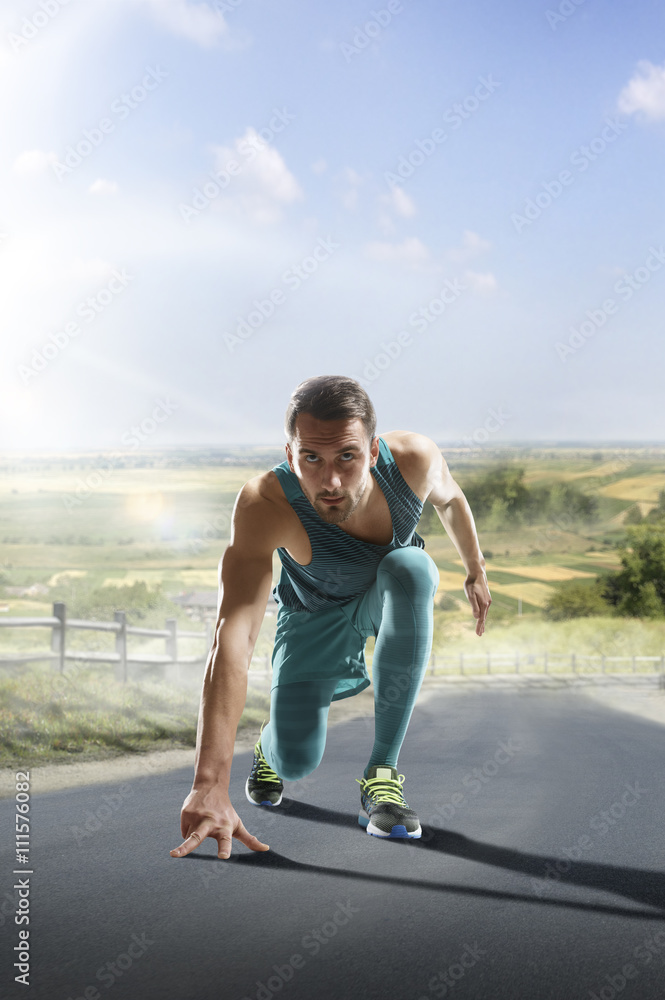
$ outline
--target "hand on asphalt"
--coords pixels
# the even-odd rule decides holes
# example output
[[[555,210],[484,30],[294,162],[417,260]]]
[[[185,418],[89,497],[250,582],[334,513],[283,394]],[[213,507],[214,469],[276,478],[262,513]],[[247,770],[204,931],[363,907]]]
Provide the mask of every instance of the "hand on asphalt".
[[[199,846],[208,836],[218,840],[218,858],[228,858],[232,850],[232,838],[236,838],[253,851],[267,851],[269,847],[247,831],[231,803],[227,792],[217,787],[193,789],[186,798],[181,811],[181,832],[185,840],[180,846],[170,851],[171,857],[183,857]]]

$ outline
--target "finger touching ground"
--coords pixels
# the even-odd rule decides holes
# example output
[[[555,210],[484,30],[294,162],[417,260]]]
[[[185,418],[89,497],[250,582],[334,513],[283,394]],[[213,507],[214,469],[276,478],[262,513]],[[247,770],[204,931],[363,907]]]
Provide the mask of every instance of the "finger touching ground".
[[[193,850],[200,845],[202,841],[205,837],[195,830],[185,840],[179,847],[170,851],[171,856],[183,856],[188,854]]]
[[[244,826],[240,819],[238,825],[236,828],[233,835],[246,846],[255,851],[262,851],[269,850],[269,846],[260,841],[257,837],[249,833]]]

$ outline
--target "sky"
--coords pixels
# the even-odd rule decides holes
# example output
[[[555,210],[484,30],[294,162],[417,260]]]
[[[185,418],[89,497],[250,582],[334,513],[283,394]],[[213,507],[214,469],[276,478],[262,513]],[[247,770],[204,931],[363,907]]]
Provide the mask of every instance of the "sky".
[[[446,0],[341,0],[331,5],[278,0],[5,0],[0,10],[0,449],[45,451],[284,444],[283,417],[292,389],[310,375],[347,374],[364,384],[378,413],[378,431],[415,430],[441,443],[495,446],[512,442],[659,442],[664,440],[665,200],[663,196],[665,117],[665,7],[656,1],[618,4],[589,0],[451,3]]]

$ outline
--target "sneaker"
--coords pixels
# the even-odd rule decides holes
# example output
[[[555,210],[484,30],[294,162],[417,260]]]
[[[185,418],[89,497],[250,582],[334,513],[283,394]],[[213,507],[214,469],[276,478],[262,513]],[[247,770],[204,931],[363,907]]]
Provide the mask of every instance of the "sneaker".
[[[398,775],[395,767],[376,765],[369,768],[367,778],[355,779],[361,786],[361,809],[358,816],[358,823],[365,828],[368,834],[386,838],[420,838],[422,831],[418,817],[414,810],[410,809],[404,799],[402,792],[404,775]]]
[[[271,807],[277,806],[282,802],[283,783],[280,777],[269,767],[261,749],[260,736],[254,748],[253,766],[246,782],[245,789],[246,796],[249,802],[258,806],[263,805]],[[265,725],[265,721],[261,727],[261,733]]]

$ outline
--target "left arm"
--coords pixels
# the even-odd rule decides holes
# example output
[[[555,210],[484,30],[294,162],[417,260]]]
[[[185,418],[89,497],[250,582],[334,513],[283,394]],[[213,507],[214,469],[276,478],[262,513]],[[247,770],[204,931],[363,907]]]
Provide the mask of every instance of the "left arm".
[[[467,575],[464,585],[464,591],[471,605],[476,624],[476,635],[482,636],[491,600],[485,569],[485,560],[481,550],[472,513],[467,500],[458,484],[453,478],[444,457],[435,442],[428,438],[424,438],[426,455],[429,460],[429,474],[426,499],[433,505],[446,531],[462,559]]]

